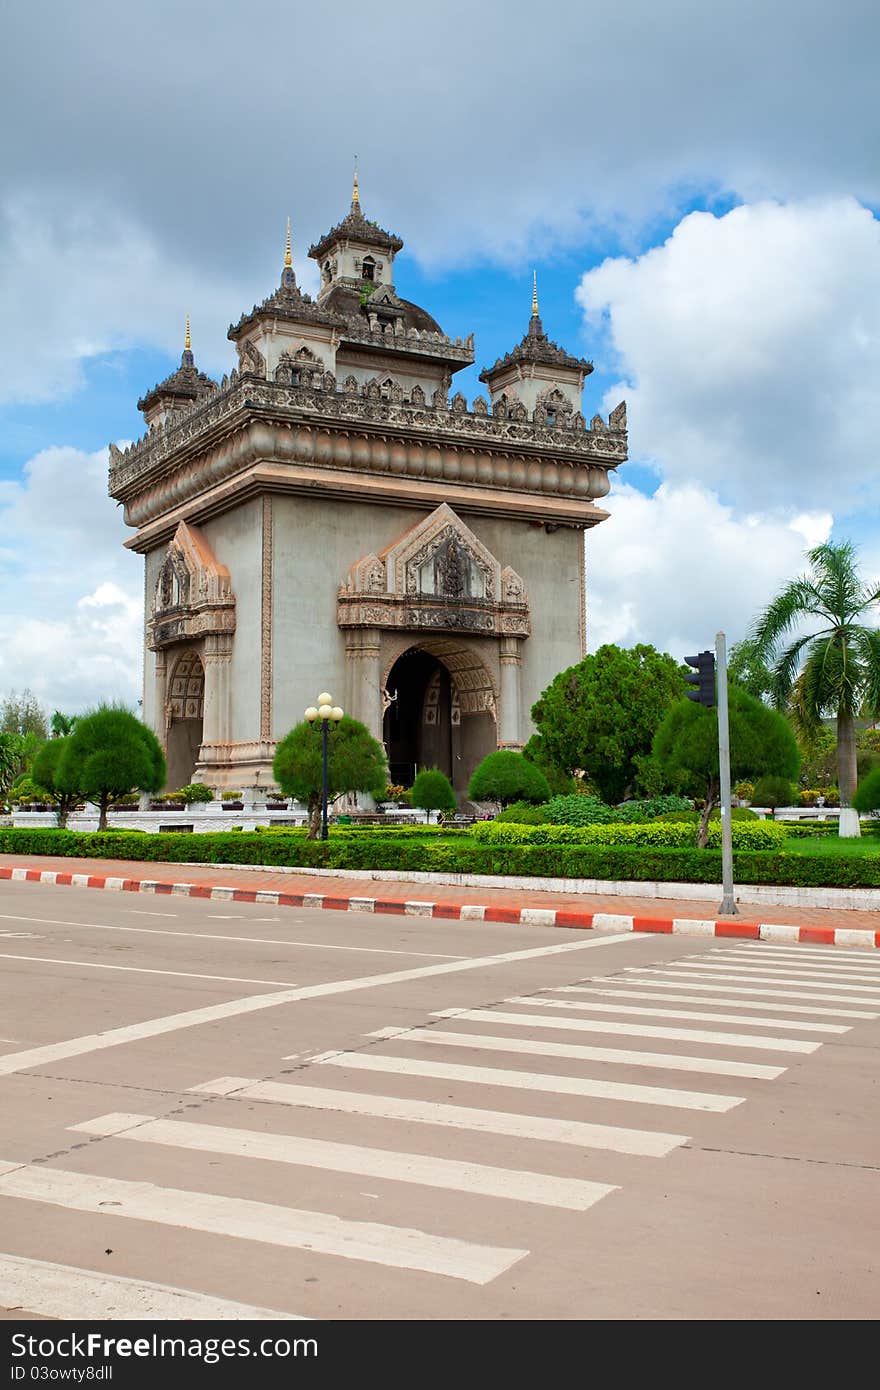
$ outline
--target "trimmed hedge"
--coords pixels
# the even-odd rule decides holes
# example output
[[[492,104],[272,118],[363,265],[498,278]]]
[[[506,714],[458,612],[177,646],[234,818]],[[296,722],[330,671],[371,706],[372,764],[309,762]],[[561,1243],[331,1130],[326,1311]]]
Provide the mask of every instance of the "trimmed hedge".
[[[475,825],[470,833],[480,842],[520,844],[562,843],[695,848],[696,830],[695,824],[660,821],[630,824],[614,823],[579,827],[563,825],[528,826],[494,821]],[[786,832],[781,826],[756,820],[748,822],[732,822],[733,848],[760,850],[781,849],[786,838]],[[721,822],[709,822],[709,846],[721,847]]]
[[[327,842],[309,841],[301,834],[234,832],[191,835],[152,834],[114,831],[88,834],[48,829],[0,829],[0,853],[47,855],[160,862],[256,864],[363,869],[386,869],[401,873],[420,871],[631,881],[687,882],[717,884],[722,880],[720,851],[558,842],[517,844],[463,836],[451,842],[383,832],[379,835],[336,836]],[[880,887],[880,854],[845,856],[801,855],[762,851],[739,851],[734,853],[734,873],[738,883],[828,887]]]

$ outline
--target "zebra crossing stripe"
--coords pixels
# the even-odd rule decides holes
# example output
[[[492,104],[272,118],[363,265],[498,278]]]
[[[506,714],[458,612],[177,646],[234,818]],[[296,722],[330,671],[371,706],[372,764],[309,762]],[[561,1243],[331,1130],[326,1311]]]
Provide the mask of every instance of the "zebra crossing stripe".
[[[850,1031],[850,1026],[765,1017],[751,1017],[734,1014],[675,1009],[595,1002],[597,1001],[529,997],[530,1006],[535,1006],[593,1012],[640,1015],[650,1017],[711,1022],[727,1022],[747,1026],[760,1026],[840,1035]],[[563,986],[559,991],[586,992],[575,986]],[[508,998],[505,1003],[518,1002],[517,998]]]
[[[536,1055],[613,1064],[635,1065],[658,1070],[682,1070],[769,1080],[776,1079],[786,1071],[785,1067],[761,1065],[727,1060],[698,1058],[680,1055],[617,1049],[608,1049],[530,1039],[513,1038],[442,1031],[431,1027],[406,1030],[390,1027],[366,1034],[371,1038],[464,1047],[472,1049]]]
[[[275,1104],[423,1124],[544,1142],[559,1143],[644,1157],[663,1157],[690,1141],[688,1136],[534,1115],[513,1113],[398,1097],[276,1082],[262,1082],[247,1078],[223,1077],[191,1088],[192,1093],[226,1096]]]
[[[776,1002],[790,997],[787,993],[768,989],[756,990],[680,980],[675,983],[642,979],[631,982],[640,985],[639,989],[621,988],[616,977],[597,977],[598,983],[591,986],[566,987],[587,994],[595,994],[603,997],[702,1003],[742,1009],[771,1008],[775,1011],[854,1020],[874,1020],[879,1017],[877,1011],[866,1011],[849,1008],[828,1008],[814,1005],[811,996],[802,996],[810,999],[810,1004]],[[733,995],[746,995],[745,1000],[728,997]],[[774,1002],[768,1003],[768,999],[754,996],[771,996]],[[712,994],[720,994],[726,997],[716,1000]],[[846,999],[840,1002],[850,1004],[852,1000]]]
[[[744,1102],[744,1097],[678,1090],[627,1083],[611,1082],[589,1078],[532,1073],[393,1057],[372,1053],[347,1052],[311,1059],[317,1064],[359,1070],[455,1081],[471,1084],[496,1086],[555,1094],[563,1094],[684,1109],[724,1113]]]
[[[188,1123],[135,1114],[112,1114],[71,1126],[72,1130],[192,1151],[239,1156],[418,1185],[573,1210],[585,1211],[617,1188],[613,1185],[534,1172],[507,1169],[418,1154],[210,1125]]]
[[[654,970],[651,975],[664,978],[643,977],[626,975],[626,979],[641,986],[651,986],[658,989],[691,989],[696,991],[746,995],[755,1002],[760,1002],[760,995],[787,1000],[798,999],[811,1002],[821,999],[827,1003],[860,1004],[880,1004],[880,999],[861,998],[833,993],[817,994],[789,987],[776,988],[758,981],[748,986],[727,982],[714,984],[709,976],[694,982],[693,977],[685,977],[673,970]],[[846,1013],[852,1017],[877,1018],[876,1012],[857,1015],[851,1010],[824,1010],[838,1017]],[[596,977],[604,983],[618,983],[622,977]],[[777,986],[783,983],[777,980],[772,983]]]
[[[771,968],[766,968],[759,973],[749,968],[707,964],[699,964],[683,961],[678,963],[675,971],[659,970],[646,973],[668,976],[672,974],[680,978],[679,972],[690,972],[685,978],[700,976],[711,980],[732,981],[740,984],[749,983],[783,986],[791,985],[803,990],[820,992],[817,997],[828,997],[820,993],[829,989],[844,991],[856,1002],[880,1004],[880,996],[871,992],[880,988],[880,984],[858,984],[834,980],[816,980],[798,977],[787,971],[773,972]],[[627,972],[629,978],[632,972]]]
[[[845,964],[818,962],[785,961],[775,957],[757,959],[753,957],[745,960],[730,953],[712,952],[704,963],[737,970],[746,969],[750,972],[782,974],[810,977],[834,983],[839,979],[844,983],[848,980],[866,982],[880,988],[880,972],[855,964]],[[690,964],[698,962],[683,961],[679,964]]]
[[[653,1038],[674,1041],[795,1053],[812,1053],[821,1046],[821,1042],[810,1040],[773,1038],[765,1035],[745,1035],[708,1030],[676,1028],[660,1025],[537,1015],[502,1012],[494,1009],[450,1010],[435,1011],[431,1016],[472,1022],[509,1024],[516,1026]],[[531,1005],[531,999],[526,998],[519,1001]]]
[[[526,1256],[528,1250],[494,1247],[430,1234],[414,1229],[345,1219],[320,1212],[302,1210],[246,1199],[164,1187],[146,1182],[133,1181],[0,1160],[0,1195],[90,1213],[111,1221],[131,1219],[398,1268],[410,1269],[486,1285]]]
[[[248,1321],[304,1320],[300,1315],[238,1303],[163,1284],[140,1280],[49,1262],[9,1255],[0,1255],[0,1305],[63,1320],[123,1319],[129,1321],[159,1321],[196,1320]]]

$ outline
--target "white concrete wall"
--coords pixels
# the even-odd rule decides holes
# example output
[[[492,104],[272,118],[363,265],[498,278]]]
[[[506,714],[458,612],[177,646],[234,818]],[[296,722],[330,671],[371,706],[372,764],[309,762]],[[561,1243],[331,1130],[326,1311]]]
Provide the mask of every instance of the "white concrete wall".
[[[232,647],[230,677],[230,726],[232,740],[240,742],[260,739],[261,613],[262,585],[262,500],[256,497],[228,513],[205,522],[202,529],[218,561],[228,567],[236,600],[236,628]]]

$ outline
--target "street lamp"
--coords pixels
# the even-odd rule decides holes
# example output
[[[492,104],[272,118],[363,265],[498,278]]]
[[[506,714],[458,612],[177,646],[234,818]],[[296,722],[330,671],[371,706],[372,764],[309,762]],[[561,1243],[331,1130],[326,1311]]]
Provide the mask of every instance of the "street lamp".
[[[304,717],[311,725],[320,720],[322,731],[322,823],[321,840],[328,840],[328,731],[330,723],[337,723],[343,718],[344,712],[341,707],[333,705],[332,696],[324,691],[318,697],[317,707],[311,706],[305,710]]]

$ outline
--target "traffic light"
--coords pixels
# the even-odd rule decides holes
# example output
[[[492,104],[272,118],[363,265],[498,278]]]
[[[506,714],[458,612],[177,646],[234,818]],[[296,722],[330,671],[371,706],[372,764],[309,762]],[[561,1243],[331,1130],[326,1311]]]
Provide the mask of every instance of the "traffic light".
[[[707,650],[696,655],[685,658],[686,664],[695,669],[695,674],[686,674],[685,680],[698,688],[687,692],[687,698],[708,708],[714,707],[716,703],[715,658],[711,651]]]

